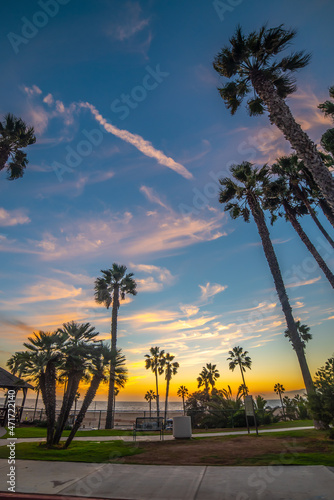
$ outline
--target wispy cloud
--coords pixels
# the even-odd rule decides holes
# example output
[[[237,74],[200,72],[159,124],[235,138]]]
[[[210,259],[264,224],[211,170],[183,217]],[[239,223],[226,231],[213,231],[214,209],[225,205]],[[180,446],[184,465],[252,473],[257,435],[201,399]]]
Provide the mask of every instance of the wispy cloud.
[[[152,265],[138,264],[133,264],[133,263],[128,266],[133,270],[142,273],[149,274],[150,276],[146,278],[135,278],[138,285],[138,291],[151,292],[155,292],[163,290],[166,285],[170,285],[175,282],[175,278],[168,269]]]
[[[182,176],[187,179],[192,179],[193,175],[182,165],[176,162],[171,158],[166,156],[162,151],[155,149],[151,143],[140,136],[132,133],[126,130],[122,130],[108,122],[91,103],[80,103],[80,107],[89,109],[98,123],[103,126],[106,131],[132,145],[135,147],[146,156],[156,159],[158,163],[167,167],[173,170]]]
[[[228,287],[216,283],[212,283],[212,284],[208,282],[205,286],[199,285],[199,286],[201,290],[201,296],[200,300],[204,302],[207,302],[209,298],[211,298],[225,290]]]
[[[287,288],[293,288],[303,286],[311,285],[321,280],[321,276],[318,276],[318,277],[308,280],[303,281],[299,281],[287,284],[286,287]]]
[[[4,227],[9,226],[15,226],[21,224],[25,224],[30,222],[30,218],[25,214],[25,211],[18,209],[10,211],[6,210],[5,209],[0,207],[0,226]]]
[[[140,190],[150,202],[155,203],[168,210],[170,210],[170,209],[159,197],[154,191],[152,188],[148,187],[143,185],[143,186],[140,187]]]

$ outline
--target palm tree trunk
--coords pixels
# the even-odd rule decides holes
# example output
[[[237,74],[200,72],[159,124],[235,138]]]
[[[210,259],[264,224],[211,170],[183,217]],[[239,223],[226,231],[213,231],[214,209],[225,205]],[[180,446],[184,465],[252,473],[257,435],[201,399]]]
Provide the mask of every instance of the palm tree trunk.
[[[299,222],[294,214],[292,209],[288,202],[284,200],[283,205],[287,216],[290,222],[302,241],[313,256],[316,261],[330,283],[334,289],[334,274],[331,272],[326,263],[310,240],[307,235],[304,231]]]
[[[156,380],[156,397],[157,413],[157,417],[159,417],[160,413],[159,403],[159,399],[158,384],[158,372],[156,368],[155,372]]]
[[[319,200],[319,205],[321,208],[324,214],[333,227],[334,227],[334,211],[332,211],[326,200],[322,199]]]
[[[101,379],[101,375],[94,375],[89,388],[88,389],[77,417],[75,421],[74,425],[66,442],[64,448],[68,448],[83,421],[88,408],[92,402],[95,396],[99,386]]]
[[[37,408],[37,407],[39,396],[40,389],[38,389],[37,392],[37,394],[35,402],[34,412],[33,417],[33,421],[35,420],[35,416]]]
[[[299,335],[292,312],[288,297],[283,280],[277,259],[270,237],[263,212],[254,195],[250,194],[247,197],[250,208],[258,229],[267,261],[273,277],[276,289],[291,337],[292,344],[297,356],[300,366],[306,389],[308,395],[314,393],[314,388],[312,379],[305,356],[304,348]]]
[[[282,411],[283,415],[283,419],[286,420],[285,412],[283,403],[282,398],[281,392],[279,392],[279,395],[281,403]]]
[[[151,419],[151,404],[152,400],[150,398],[149,403],[149,416]]]
[[[166,426],[167,415],[168,405],[169,388],[170,380],[171,379],[167,378],[166,389],[165,406],[164,421]]]
[[[114,424],[113,406],[114,396],[115,367],[115,363],[113,359],[111,359],[110,364],[110,375],[108,395],[108,399],[106,420],[105,429],[112,429]],[[115,286],[113,293],[112,313],[111,326],[111,348],[116,351],[117,345],[117,321],[119,302],[119,287]]]
[[[77,372],[69,378],[67,387],[66,396],[64,396],[62,407],[59,416],[56,429],[53,440],[54,444],[59,444],[60,439],[65,426],[70,414],[81,379],[83,375],[83,372]]]
[[[183,405],[183,412],[185,416],[185,403],[184,394],[182,395]]]
[[[52,445],[54,432],[55,422],[56,396],[56,375],[55,364],[53,361],[49,361],[46,367],[45,374],[45,385],[46,405],[47,427],[47,444],[48,446]]]
[[[294,118],[284,99],[279,96],[272,82],[268,81],[260,71],[254,71],[251,77],[252,83],[255,90],[266,105],[269,112],[270,121],[282,131],[284,136],[290,143],[311,173],[315,181],[332,210],[334,211],[334,180],[329,170],[325,165],[317,150],[315,145]]]
[[[246,387],[244,375],[241,363],[239,361],[239,365],[242,377],[243,383],[246,393],[247,395],[248,393],[247,389]]]
[[[308,211],[314,222],[317,226],[318,228],[326,239],[331,245],[334,249],[334,241],[330,236],[321,223],[318,218],[315,211],[314,210],[309,202],[307,194],[306,194],[304,189],[300,189],[297,185],[295,189],[295,190],[299,198],[305,205]]]

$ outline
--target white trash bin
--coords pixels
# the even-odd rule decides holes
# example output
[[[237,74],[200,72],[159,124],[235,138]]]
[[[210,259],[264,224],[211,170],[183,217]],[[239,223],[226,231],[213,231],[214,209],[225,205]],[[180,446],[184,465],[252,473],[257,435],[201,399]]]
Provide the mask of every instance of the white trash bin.
[[[173,418],[173,437],[177,439],[188,439],[192,437],[191,418],[190,416],[178,416]]]

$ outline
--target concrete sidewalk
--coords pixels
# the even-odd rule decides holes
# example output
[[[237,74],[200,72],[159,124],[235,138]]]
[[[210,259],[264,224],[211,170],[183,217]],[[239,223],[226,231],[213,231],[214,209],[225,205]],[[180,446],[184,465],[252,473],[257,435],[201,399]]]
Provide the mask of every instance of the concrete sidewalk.
[[[131,500],[318,500],[334,500],[334,469],[321,466],[287,466],[239,467],[183,466],[153,466],[114,464],[98,464],[17,460],[16,465],[16,492],[43,494],[66,495],[85,497]],[[0,491],[7,491],[6,476],[8,469],[7,460],[0,460]]]

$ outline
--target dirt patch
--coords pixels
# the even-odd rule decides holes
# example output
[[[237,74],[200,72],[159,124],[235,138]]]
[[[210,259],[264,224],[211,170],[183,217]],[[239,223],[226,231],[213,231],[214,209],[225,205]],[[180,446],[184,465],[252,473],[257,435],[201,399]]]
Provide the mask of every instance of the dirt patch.
[[[268,454],[275,454],[278,458],[284,456],[287,463],[297,453],[305,452],[312,444],[313,452],[316,448],[320,451],[325,451],[325,444],[319,442],[316,438],[314,443],[308,438],[303,438],[255,436],[240,436],[231,438],[220,438],[181,440],[154,442],[145,442],[137,443],[139,448],[144,452],[141,454],[125,458],[125,463],[134,464],[165,465],[239,465],[246,459],[257,457]]]

